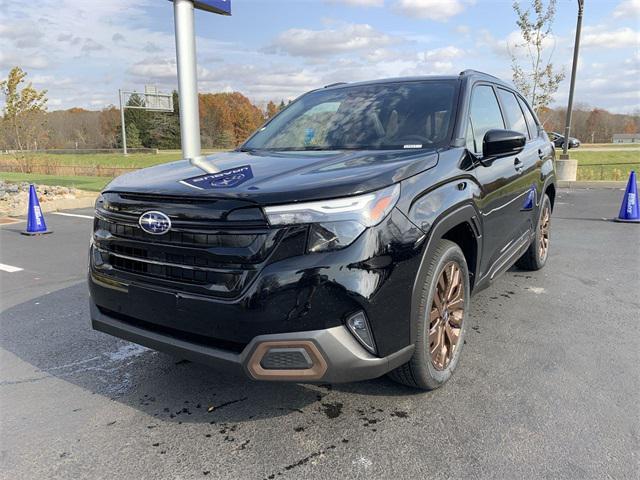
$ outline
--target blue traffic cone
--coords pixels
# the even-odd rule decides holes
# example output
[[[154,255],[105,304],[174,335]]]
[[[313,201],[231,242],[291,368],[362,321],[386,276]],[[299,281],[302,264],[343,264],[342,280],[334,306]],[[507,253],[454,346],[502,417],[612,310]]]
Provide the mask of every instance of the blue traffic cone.
[[[48,230],[44,219],[36,192],[35,186],[31,183],[29,193],[29,203],[28,210],[27,227],[26,231],[20,232],[24,235],[31,235],[29,236],[53,233],[49,230]]]
[[[636,175],[635,171],[631,171],[627,187],[623,199],[618,217],[614,220],[618,222],[640,223],[640,209],[638,203],[638,192],[636,180]]]

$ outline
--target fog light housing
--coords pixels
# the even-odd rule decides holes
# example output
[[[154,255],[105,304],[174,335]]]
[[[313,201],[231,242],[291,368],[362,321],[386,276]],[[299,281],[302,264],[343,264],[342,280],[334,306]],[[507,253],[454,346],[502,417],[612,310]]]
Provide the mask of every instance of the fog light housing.
[[[346,323],[347,327],[358,341],[371,353],[376,354],[377,352],[371,329],[367,317],[363,311],[360,311],[347,318]]]

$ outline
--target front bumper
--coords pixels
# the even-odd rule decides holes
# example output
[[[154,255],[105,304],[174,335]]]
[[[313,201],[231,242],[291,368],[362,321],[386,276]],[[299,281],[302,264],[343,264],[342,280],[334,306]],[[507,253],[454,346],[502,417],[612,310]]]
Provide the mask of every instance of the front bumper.
[[[260,335],[252,339],[239,353],[199,343],[142,327],[105,313],[91,300],[90,309],[93,329],[160,351],[200,363],[243,371],[251,378],[258,380],[294,381],[340,383],[376,378],[407,362],[412,356],[414,346],[410,345],[382,358],[370,354],[359,344],[344,326],[339,326],[320,330],[275,334]],[[263,360],[272,348],[282,350],[306,350],[309,363],[308,368],[282,369],[263,368]]]

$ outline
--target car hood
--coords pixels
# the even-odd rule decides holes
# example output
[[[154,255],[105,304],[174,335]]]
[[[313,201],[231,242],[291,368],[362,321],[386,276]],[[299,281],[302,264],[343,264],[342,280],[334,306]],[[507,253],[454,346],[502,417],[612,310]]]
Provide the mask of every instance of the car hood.
[[[415,151],[386,151],[246,152],[233,151],[201,157],[196,161],[183,160],[154,166],[123,175],[115,179],[106,187],[105,192],[141,193],[168,196],[206,196],[214,198],[232,198],[248,200],[261,204],[268,204],[323,199],[357,194],[385,187],[433,167],[437,162],[438,155],[435,149]]]

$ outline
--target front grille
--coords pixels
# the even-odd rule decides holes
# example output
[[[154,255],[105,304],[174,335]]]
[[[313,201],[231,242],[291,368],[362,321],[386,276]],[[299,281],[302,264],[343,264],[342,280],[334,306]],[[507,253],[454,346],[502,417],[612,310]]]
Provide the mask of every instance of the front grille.
[[[283,231],[269,228],[265,221],[259,222],[254,212],[256,208],[249,208],[241,204],[238,209],[251,212],[252,218],[247,221],[227,221],[228,218],[243,218],[243,214],[233,216],[233,210],[226,212],[214,209],[220,202],[210,201],[211,211],[207,209],[207,201],[199,200],[195,203],[188,200],[162,198],[162,204],[154,203],[155,197],[110,193],[108,197],[109,205],[98,205],[94,222],[94,245],[93,265],[105,274],[168,287],[172,289],[223,297],[236,297],[250,283],[282,237]],[[164,235],[153,235],[144,231],[137,223],[141,212],[151,210],[167,211],[172,221],[171,231]]]
[[[152,263],[146,260],[146,252],[141,249],[132,249],[140,252],[140,260],[133,257],[127,257],[105,252],[107,257],[107,263],[117,270],[180,282],[184,282],[196,285],[213,285],[213,289],[225,292],[236,291],[245,273],[232,273],[186,268],[189,265],[182,265],[176,262],[175,266]],[[115,250],[124,250],[116,246]]]
[[[249,247],[257,238],[257,234],[215,232],[217,233],[201,233],[177,231],[170,231],[166,235],[160,236],[152,235],[144,231],[137,225],[129,225],[105,220],[101,218],[96,218],[94,228],[96,231],[101,230],[120,237],[148,242],[162,243],[180,246],[239,248]]]

